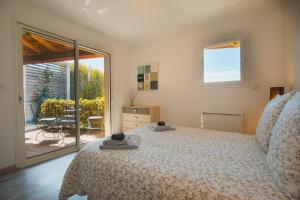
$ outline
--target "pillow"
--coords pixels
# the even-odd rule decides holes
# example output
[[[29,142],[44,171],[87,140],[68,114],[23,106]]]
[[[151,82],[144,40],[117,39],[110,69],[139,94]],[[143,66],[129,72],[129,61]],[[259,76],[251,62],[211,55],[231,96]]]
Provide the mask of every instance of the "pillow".
[[[282,192],[284,192],[289,195],[296,198],[296,199],[300,199],[300,92],[297,92],[289,101],[283,109],[273,129],[267,156],[267,162],[272,174],[273,179],[277,186],[281,188]]]
[[[259,144],[264,152],[267,153],[269,147],[269,143],[272,131],[273,128],[280,114],[282,109],[287,102],[291,97],[293,94],[292,92],[281,96],[280,95],[276,97],[269,102],[265,108],[261,118],[257,126],[256,133],[256,139]]]

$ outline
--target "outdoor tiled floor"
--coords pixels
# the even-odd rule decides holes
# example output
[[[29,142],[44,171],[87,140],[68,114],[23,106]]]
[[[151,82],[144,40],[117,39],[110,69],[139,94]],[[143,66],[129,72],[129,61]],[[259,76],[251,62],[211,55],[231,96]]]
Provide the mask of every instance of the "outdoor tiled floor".
[[[59,135],[58,132],[53,133],[49,132],[45,132],[41,133],[39,129],[35,129],[31,130],[27,130],[25,134],[26,158],[31,157],[42,154],[52,151],[58,150],[58,149],[70,146],[75,145],[75,134],[73,133],[74,134],[67,133]],[[103,131],[93,131],[89,133],[85,131],[81,131],[81,135],[80,139],[82,144],[84,143],[88,143],[96,140],[105,136],[105,132]],[[55,134],[55,139],[54,137]]]

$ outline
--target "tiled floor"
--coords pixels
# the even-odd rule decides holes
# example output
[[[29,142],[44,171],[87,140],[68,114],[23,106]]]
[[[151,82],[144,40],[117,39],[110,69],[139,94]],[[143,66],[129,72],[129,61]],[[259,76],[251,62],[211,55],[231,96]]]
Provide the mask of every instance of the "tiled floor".
[[[62,182],[64,174],[70,163],[76,154],[74,153],[49,161],[24,169],[22,169],[0,176],[0,199],[3,200],[54,200],[58,199],[59,192]],[[88,197],[81,197],[76,195],[70,198],[70,200],[86,200]]]
[[[39,129],[33,129],[31,130],[27,130],[25,134],[25,135],[26,157],[29,158],[38,155],[57,150],[66,147],[70,146],[75,145],[75,133],[73,134],[60,134],[59,136],[59,132],[46,132],[42,133]],[[82,132],[81,137],[80,136],[81,141],[81,145],[82,144],[88,143],[94,141],[99,138],[103,138],[105,136],[105,132],[103,131]]]

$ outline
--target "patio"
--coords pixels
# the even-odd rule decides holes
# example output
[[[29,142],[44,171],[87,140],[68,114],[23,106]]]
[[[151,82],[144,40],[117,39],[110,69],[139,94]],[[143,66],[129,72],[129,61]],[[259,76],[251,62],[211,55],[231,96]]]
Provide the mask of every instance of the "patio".
[[[76,143],[75,133],[75,129],[71,130],[71,132],[63,132],[59,133],[59,131],[53,132],[41,132],[41,130],[32,125],[28,125],[25,134],[26,157],[28,158],[32,157],[53,151],[63,148],[75,145]],[[105,130],[98,130],[90,131],[85,129],[81,129],[81,137],[80,135],[81,144],[85,144],[96,140],[105,137]],[[54,137],[55,134],[55,139]]]

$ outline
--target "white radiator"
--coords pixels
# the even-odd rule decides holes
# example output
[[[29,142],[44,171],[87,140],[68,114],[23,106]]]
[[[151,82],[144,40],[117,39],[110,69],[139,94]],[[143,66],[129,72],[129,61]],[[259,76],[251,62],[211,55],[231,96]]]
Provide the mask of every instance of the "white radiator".
[[[217,111],[219,112],[211,111],[203,111],[201,114],[201,128],[214,130],[218,130],[232,132],[243,132],[243,113],[241,112],[223,112]]]

